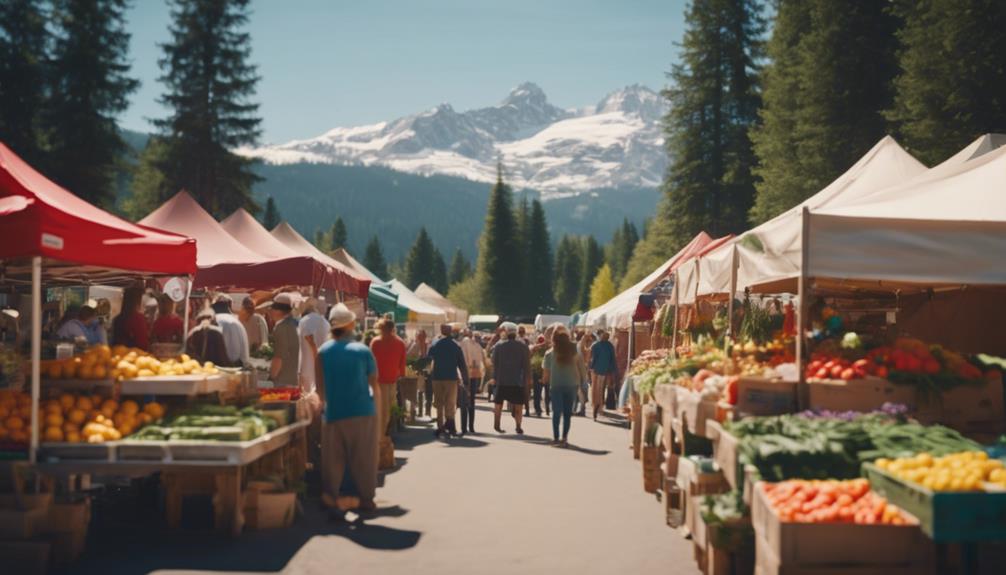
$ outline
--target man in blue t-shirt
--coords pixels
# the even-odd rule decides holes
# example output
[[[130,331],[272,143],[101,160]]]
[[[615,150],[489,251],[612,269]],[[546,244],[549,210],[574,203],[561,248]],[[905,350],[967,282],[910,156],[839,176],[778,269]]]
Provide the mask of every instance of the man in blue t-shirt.
[[[599,413],[603,407],[605,386],[614,386],[614,379],[617,372],[617,365],[614,345],[609,340],[609,334],[603,330],[599,330],[599,340],[591,346],[591,358],[589,367],[592,373],[591,397],[593,412],[593,419],[597,420]]]
[[[319,393],[324,403],[324,420],[322,434],[322,452],[323,502],[332,509],[341,511],[358,506],[352,498],[340,497],[339,490],[347,469],[360,496],[359,509],[365,511],[374,510],[378,467],[378,425],[374,400],[378,385],[376,361],[369,348],[354,339],[356,314],[340,303],[333,307],[329,317],[332,328],[332,338],[317,350],[318,360],[315,365]],[[314,346],[313,336],[309,336],[308,343]]]

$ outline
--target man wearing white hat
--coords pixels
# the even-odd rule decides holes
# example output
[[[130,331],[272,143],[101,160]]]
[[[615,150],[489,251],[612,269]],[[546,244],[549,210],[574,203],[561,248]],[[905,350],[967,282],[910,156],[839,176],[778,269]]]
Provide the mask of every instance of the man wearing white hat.
[[[301,307],[301,317],[298,323],[298,329],[300,345],[299,366],[300,373],[299,377],[301,388],[306,395],[312,393],[316,388],[314,360],[314,354],[307,342],[307,337],[312,335],[317,347],[327,340],[331,328],[329,323],[322,314],[324,310],[324,301],[313,297],[305,299]]]
[[[509,401],[516,426],[516,433],[523,434],[522,424],[523,410],[531,383],[530,349],[518,337],[518,326],[511,322],[504,322],[501,327],[505,334],[505,339],[492,348],[492,362],[496,379],[494,426],[496,431],[502,433],[501,418],[503,403]]]
[[[324,402],[322,440],[323,501],[335,514],[357,506],[354,498],[341,496],[339,492],[344,475],[348,470],[359,495],[358,509],[365,511],[375,510],[378,464],[378,425],[374,399],[378,392],[378,377],[376,360],[368,347],[354,340],[356,315],[340,302],[332,308],[329,317],[332,338],[319,348],[315,365],[319,393]],[[314,344],[314,338],[310,335],[308,342]]]

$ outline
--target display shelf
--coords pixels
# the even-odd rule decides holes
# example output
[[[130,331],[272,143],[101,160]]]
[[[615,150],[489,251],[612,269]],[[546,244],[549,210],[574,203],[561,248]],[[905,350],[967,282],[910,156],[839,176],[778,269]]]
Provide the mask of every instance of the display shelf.
[[[110,391],[114,389],[115,381],[110,378],[105,379],[43,379],[41,382],[42,389],[58,389],[62,391],[86,391],[103,390]]]
[[[221,373],[213,375],[204,375],[158,376],[140,377],[122,381],[120,388],[121,395],[173,395],[186,396],[201,395],[226,391],[230,375]]]

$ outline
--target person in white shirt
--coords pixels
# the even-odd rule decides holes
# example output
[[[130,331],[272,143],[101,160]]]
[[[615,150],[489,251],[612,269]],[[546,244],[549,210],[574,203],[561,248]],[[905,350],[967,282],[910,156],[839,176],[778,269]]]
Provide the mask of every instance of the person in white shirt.
[[[306,394],[314,392],[316,388],[314,360],[314,350],[307,341],[308,335],[312,336],[316,347],[319,347],[328,340],[331,328],[330,324],[321,313],[325,304],[321,300],[314,298],[308,298],[303,303],[301,309],[302,316],[297,326],[300,344],[299,369],[299,379],[302,391]]]
[[[475,397],[481,386],[485,368],[485,353],[482,347],[474,338],[470,329],[465,329],[460,344],[468,370],[468,394],[458,395],[465,405],[460,405],[462,429],[463,432],[474,433]]]
[[[242,366],[249,364],[249,346],[247,333],[239,318],[232,313],[232,298],[226,294],[221,294],[216,297],[212,306],[215,313],[215,320],[223,333],[228,360],[232,366]]]

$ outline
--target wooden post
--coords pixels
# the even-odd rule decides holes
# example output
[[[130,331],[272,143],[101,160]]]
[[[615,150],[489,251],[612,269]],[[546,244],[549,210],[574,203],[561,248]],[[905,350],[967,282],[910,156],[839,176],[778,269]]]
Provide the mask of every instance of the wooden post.
[[[674,302],[673,306],[675,315],[673,320],[671,348],[671,355],[676,358],[676,348],[678,329],[679,303],[680,300],[679,295],[680,288],[678,271],[677,268],[674,272],[673,300]]]
[[[807,403],[806,398],[807,394],[805,372],[806,357],[805,338],[808,322],[809,300],[811,289],[809,283],[809,249],[808,251],[810,226],[809,210],[805,205],[802,210],[801,253],[801,262],[797,293],[798,300],[797,313],[797,330],[795,344],[795,358],[798,370],[798,404],[799,409],[805,409]]]
[[[37,451],[39,444],[39,426],[35,423],[40,421],[39,416],[40,379],[41,333],[42,326],[41,317],[42,312],[41,297],[41,256],[34,256],[32,260],[32,278],[31,295],[32,299],[31,338],[31,406],[29,462],[34,465],[37,460]]]
[[[734,299],[737,288],[738,273],[739,265],[739,254],[736,241],[732,244],[731,270],[731,274],[729,291],[728,296],[728,319],[727,336],[726,340],[732,339],[734,335],[734,328],[733,324],[734,318]]]

